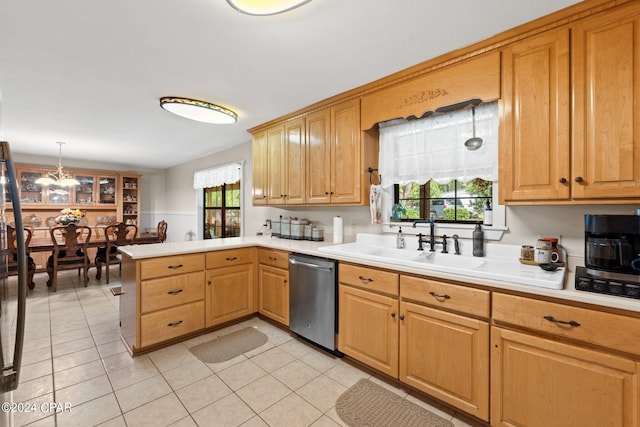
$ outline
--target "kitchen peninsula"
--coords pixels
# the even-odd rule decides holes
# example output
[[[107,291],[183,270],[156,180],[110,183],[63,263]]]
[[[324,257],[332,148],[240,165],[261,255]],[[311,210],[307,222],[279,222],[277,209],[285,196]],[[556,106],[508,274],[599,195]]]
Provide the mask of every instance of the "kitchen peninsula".
[[[638,413],[636,392],[630,384],[637,384],[640,370],[640,300],[574,291],[571,275],[566,275],[564,289],[549,289],[416,267],[340,254],[331,254],[339,261],[340,321],[336,347],[347,356],[485,421],[514,409],[508,396],[520,395],[526,389],[546,394],[546,401],[556,402],[549,413],[556,417],[556,405],[573,407],[572,415],[584,412],[584,403],[567,389],[573,384],[593,382],[595,389],[609,389],[611,396],[597,413],[610,413],[620,410],[616,402],[623,402],[625,416]],[[120,298],[121,336],[133,355],[159,348],[259,313],[268,317],[258,305],[261,298],[260,251],[269,251],[280,258],[294,252],[327,257],[327,252],[321,249],[331,242],[294,241],[261,236],[122,247],[122,294]],[[350,340],[349,327],[364,327],[366,331],[385,331],[385,340]],[[453,374],[439,379],[436,373],[424,371],[424,360],[430,360]],[[416,255],[414,250],[406,249],[408,257]],[[598,415],[586,411],[587,420]],[[281,292],[288,292],[285,278]],[[533,414],[518,414],[526,420]],[[533,386],[529,378],[534,378],[539,386]]]

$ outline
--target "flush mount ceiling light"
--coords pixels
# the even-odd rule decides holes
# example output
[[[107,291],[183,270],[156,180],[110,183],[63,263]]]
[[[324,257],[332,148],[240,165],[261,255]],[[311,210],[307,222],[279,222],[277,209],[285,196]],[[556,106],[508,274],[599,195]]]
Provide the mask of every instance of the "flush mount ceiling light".
[[[262,16],[278,14],[291,10],[311,1],[312,0],[231,0],[227,0],[230,6],[239,11],[246,14]]]
[[[202,101],[185,98],[175,97],[162,97],[160,100],[160,106],[167,111],[189,119],[212,124],[230,124],[237,122],[237,114],[233,111],[215,104]]]
[[[70,174],[63,171],[61,159],[61,155],[62,145],[66,144],[63,142],[56,142],[59,146],[59,160],[58,164],[57,169],[53,170],[49,170],[44,172],[42,177],[38,178],[34,183],[37,184],[46,186],[53,185],[66,186],[64,187],[79,185],[81,183]],[[63,193],[67,193],[63,191]]]

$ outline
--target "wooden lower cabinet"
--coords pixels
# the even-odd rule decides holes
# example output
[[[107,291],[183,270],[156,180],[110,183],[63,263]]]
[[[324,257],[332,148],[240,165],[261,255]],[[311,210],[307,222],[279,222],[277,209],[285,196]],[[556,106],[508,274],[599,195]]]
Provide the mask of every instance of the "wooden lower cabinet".
[[[487,322],[403,301],[400,305],[400,364],[399,380],[486,421],[489,421],[489,326]]]
[[[206,275],[206,294],[205,298],[206,304],[205,326],[208,327],[245,316],[255,312],[254,275],[254,265],[251,263],[207,270]]]
[[[339,319],[338,350],[394,378],[398,378],[398,299],[340,284],[339,289]]]
[[[638,375],[640,364],[636,361],[604,352],[497,327],[492,327],[491,384],[492,395],[491,420],[492,426],[565,427],[603,426],[614,427],[640,427],[640,379]]]
[[[198,301],[188,304],[180,305],[175,307],[157,311],[147,314],[141,316],[140,323],[141,337],[140,339],[141,347],[146,347],[164,341],[178,337],[204,328],[204,301]]]
[[[286,270],[265,265],[259,265],[258,282],[259,280],[258,290],[259,294],[258,309],[259,313],[286,326],[289,326],[289,272]]]

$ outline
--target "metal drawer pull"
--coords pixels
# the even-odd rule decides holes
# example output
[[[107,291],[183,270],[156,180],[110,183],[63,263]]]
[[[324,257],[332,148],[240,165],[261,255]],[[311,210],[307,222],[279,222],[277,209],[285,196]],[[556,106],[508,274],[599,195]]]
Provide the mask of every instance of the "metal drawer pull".
[[[271,261],[277,261],[277,258],[275,257],[269,256],[268,260],[269,259]]]
[[[171,269],[178,269],[183,267],[183,264],[179,264],[177,265],[169,265],[168,268]]]
[[[404,315],[400,315],[399,318],[399,319],[403,321],[405,317]]]
[[[173,327],[177,326],[183,323],[182,319],[181,321],[180,319],[179,321],[171,323],[170,323],[166,326]]]
[[[229,261],[233,261],[237,260],[237,257],[227,257],[226,260]]]
[[[396,314],[395,312],[392,312],[391,315],[392,318],[395,318]]]
[[[544,319],[548,320],[548,321],[560,324],[566,324],[574,327],[578,327],[582,325],[574,320],[566,321],[556,319],[552,316],[548,315],[549,316],[544,316]]]
[[[180,290],[168,291],[168,294],[172,295],[176,295],[184,291],[182,289],[178,289]]]
[[[451,299],[451,296],[447,294],[439,294],[435,292],[431,291],[430,290],[429,294],[436,298],[442,298],[446,300]]]
[[[358,277],[361,281],[369,283],[374,281],[372,280],[374,279],[363,277],[365,276],[358,276]]]

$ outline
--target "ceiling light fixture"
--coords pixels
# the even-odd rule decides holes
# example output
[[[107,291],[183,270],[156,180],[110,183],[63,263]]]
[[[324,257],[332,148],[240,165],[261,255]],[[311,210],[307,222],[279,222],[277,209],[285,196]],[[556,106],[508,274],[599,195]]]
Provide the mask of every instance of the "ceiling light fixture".
[[[237,114],[231,110],[208,102],[178,97],[162,97],[160,100],[160,106],[165,110],[182,117],[202,122],[214,124],[229,124],[237,122]]]
[[[311,1],[312,0],[271,0],[267,1],[263,0],[227,0],[230,6],[243,13],[251,15],[264,16],[278,14],[291,10]]]
[[[44,172],[42,177],[38,178],[35,182],[35,184],[44,185],[44,186],[55,185],[68,187],[71,186],[80,185],[80,182],[71,175],[71,174],[64,172],[62,165],[61,157],[62,145],[66,144],[63,142],[56,142],[59,146],[59,159],[57,169],[53,170],[48,170]]]

